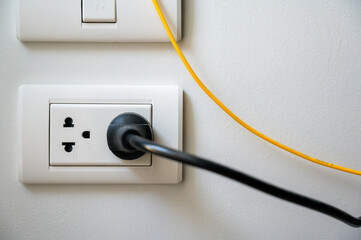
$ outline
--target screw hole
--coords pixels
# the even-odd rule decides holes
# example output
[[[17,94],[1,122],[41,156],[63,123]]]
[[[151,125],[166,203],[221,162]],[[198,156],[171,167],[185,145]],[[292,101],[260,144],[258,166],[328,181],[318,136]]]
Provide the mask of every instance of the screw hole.
[[[90,131],[85,131],[82,133],[82,137],[85,139],[89,139],[90,137]]]
[[[68,117],[64,120],[64,122],[63,127],[67,128],[70,127],[74,127],[73,120],[72,118]]]

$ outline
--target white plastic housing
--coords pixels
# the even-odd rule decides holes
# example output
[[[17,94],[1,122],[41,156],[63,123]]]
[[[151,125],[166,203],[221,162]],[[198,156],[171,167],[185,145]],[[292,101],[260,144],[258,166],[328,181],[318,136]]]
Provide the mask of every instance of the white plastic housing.
[[[148,153],[137,159],[132,161],[120,159],[110,151],[107,142],[107,133],[108,127],[112,120],[120,114],[130,112],[138,114],[145,118],[148,122],[152,123],[151,114],[151,104],[60,104],[54,103],[50,105],[50,130],[49,134],[50,138],[50,166],[87,166],[94,165],[103,166],[116,165],[139,166],[151,166],[151,154]],[[70,152],[65,151],[64,143],[74,143]],[[68,118],[72,120],[72,127],[64,127],[65,121]],[[83,133],[89,132],[89,138],[84,138]]]
[[[87,23],[83,22],[82,5],[82,0],[17,0],[17,36],[22,41],[45,41],[68,42],[168,42],[169,40],[155,9],[151,0],[116,0],[115,9],[116,23]],[[158,0],[170,26],[172,32],[177,40],[181,40],[181,0]],[[102,19],[98,22],[106,21],[109,16],[106,12]],[[100,0],[95,3],[101,6],[107,0]],[[93,20],[97,18],[89,11]]]
[[[82,0],[82,20],[83,22],[94,23],[115,23],[116,21],[116,1],[114,0]]]
[[[177,86],[156,86],[152,87],[144,86],[91,86],[69,85],[23,85],[19,91],[19,151],[19,178],[23,183],[34,184],[90,184],[99,183],[103,184],[110,183],[135,183],[139,184],[178,183],[182,180],[182,164],[153,155],[151,166],[127,166],[123,165],[93,166],[52,166],[49,159],[50,127],[50,106],[54,104],[83,104],[128,105],[132,104],[139,105],[152,105],[151,123],[153,127],[154,141],[165,146],[180,150],[182,149],[182,92]]]

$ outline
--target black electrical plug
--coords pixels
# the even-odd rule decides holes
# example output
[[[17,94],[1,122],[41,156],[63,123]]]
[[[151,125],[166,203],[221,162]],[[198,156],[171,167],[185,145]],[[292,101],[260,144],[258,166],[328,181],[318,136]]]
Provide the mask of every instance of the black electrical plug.
[[[152,141],[152,129],[150,123],[140,115],[132,113],[124,113],[115,118],[109,126],[107,135],[108,139],[108,145],[112,152],[120,158],[128,160],[132,160],[140,157],[146,152],[183,163],[219,174],[249,186],[283,200],[294,203],[299,205],[322,213],[339,220],[353,227],[361,227],[361,217],[355,217],[333,206],[311,198],[284,189],[248,175],[237,170],[209,160],[179,151],[160,145]]]
[[[134,113],[124,113],[117,116],[110,124],[107,131],[107,141],[109,149],[118,157],[125,160],[133,160],[143,156],[145,152],[137,150],[130,145],[128,140],[129,136],[133,135],[137,135],[144,138],[149,140],[153,140],[153,136],[151,124],[143,117],[141,115]]]

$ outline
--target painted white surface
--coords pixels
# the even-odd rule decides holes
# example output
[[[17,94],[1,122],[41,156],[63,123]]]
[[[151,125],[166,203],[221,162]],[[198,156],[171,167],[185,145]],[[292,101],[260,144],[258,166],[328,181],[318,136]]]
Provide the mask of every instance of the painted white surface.
[[[212,158],[279,185],[333,204],[357,216],[361,216],[361,178],[322,168],[277,149],[258,139],[237,125],[206,97],[192,81],[169,44],[23,44],[16,39],[13,1],[2,0],[0,4],[0,113],[0,180],[0,239],[258,239],[360,239],[361,232],[320,214],[278,200],[217,176],[185,166],[184,183],[173,186],[158,185],[154,186],[25,186],[18,182],[14,148],[16,144],[16,102],[18,86],[23,83],[68,84],[179,84],[185,91],[184,123],[184,150]],[[308,154],[361,170],[361,114],[360,110],[361,94],[361,2],[357,0],[330,1],[322,0],[276,0],[246,1],[184,0],[184,38],[180,43],[191,63],[208,86],[233,110],[253,126],[275,138]]]

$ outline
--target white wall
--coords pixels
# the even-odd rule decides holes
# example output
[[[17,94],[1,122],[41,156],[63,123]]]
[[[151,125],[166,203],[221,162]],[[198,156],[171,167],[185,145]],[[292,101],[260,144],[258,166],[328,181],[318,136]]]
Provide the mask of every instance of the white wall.
[[[186,151],[211,158],[273,183],[333,204],[356,216],[361,216],[361,178],[321,167],[293,156],[262,141],[236,124],[202,93],[192,80],[169,44],[140,44],[22,43],[15,38],[14,0],[0,0],[0,205],[0,239],[264,239],[360,239],[361,232],[323,215],[276,199],[218,176],[185,166],[184,183],[177,185],[132,186],[128,185],[78,185],[68,186],[24,185],[17,181],[16,134],[17,89],[22,84],[119,84],[180,85],[185,91],[184,126],[184,143]],[[279,140],[306,153],[332,162],[361,170],[361,2],[357,0],[330,1],[326,0],[192,0],[184,0],[184,39],[179,43],[202,80],[233,110],[254,127]]]

